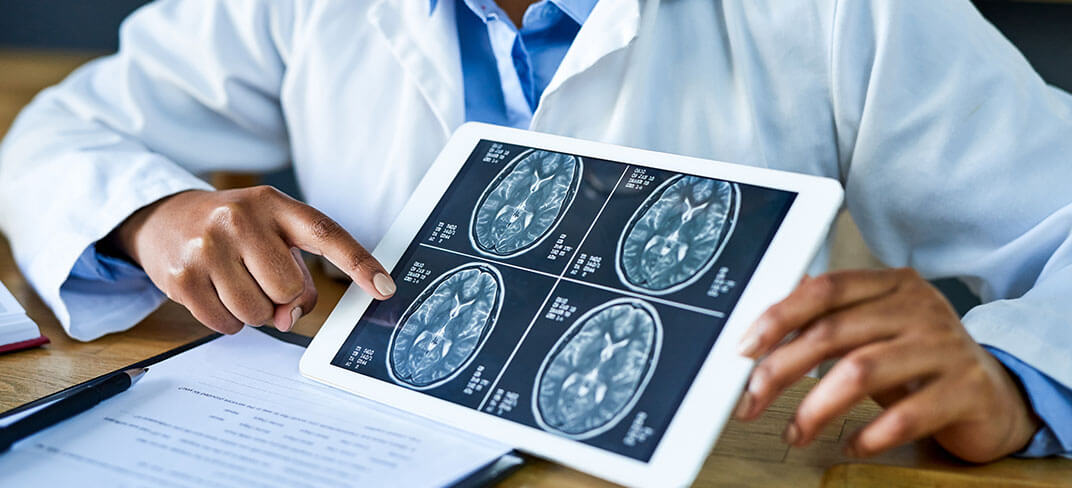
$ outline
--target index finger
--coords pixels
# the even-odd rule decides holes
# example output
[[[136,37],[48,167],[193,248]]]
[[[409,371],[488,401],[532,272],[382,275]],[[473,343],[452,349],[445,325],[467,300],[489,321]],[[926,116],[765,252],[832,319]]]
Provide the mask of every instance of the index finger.
[[[312,207],[293,201],[277,220],[285,237],[292,245],[308,252],[322,256],[348,275],[356,284],[375,298],[382,300],[391,297],[396,291],[395,283],[383,266],[340,225],[329,217]]]
[[[897,288],[904,277],[905,270],[853,270],[832,272],[804,281],[788,296],[765,311],[750,327],[742,337],[739,347],[740,355],[756,358],[784,339],[787,335],[824,315],[841,308],[890,293]]]

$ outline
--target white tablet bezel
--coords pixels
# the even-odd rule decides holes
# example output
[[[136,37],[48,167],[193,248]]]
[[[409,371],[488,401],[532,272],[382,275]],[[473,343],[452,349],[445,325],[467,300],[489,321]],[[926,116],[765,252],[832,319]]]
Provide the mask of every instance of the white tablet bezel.
[[[480,140],[485,139],[581,156],[644,166],[794,192],[795,199],[712,348],[647,463],[453,403],[330,364],[372,299],[358,287],[351,285],[303,355],[299,370],[307,377],[511,446],[521,450],[627,486],[679,486],[692,482],[730,414],[754,362],[735,354],[740,335],[762,311],[788,294],[803,274],[821,246],[843,198],[841,184],[832,179],[648,151],[484,124],[469,123],[459,127],[413,193],[420,197],[410,199],[373,254],[386,268],[393,269]]]

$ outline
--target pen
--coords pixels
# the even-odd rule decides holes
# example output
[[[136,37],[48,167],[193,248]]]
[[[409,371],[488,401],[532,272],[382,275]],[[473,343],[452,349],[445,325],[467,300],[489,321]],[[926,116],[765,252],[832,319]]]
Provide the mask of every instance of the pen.
[[[15,442],[88,410],[102,401],[118,394],[128,389],[135,383],[147,372],[149,368],[135,368],[117,373],[98,384],[87,387],[37,411],[5,427],[0,429],[0,453],[7,451]]]

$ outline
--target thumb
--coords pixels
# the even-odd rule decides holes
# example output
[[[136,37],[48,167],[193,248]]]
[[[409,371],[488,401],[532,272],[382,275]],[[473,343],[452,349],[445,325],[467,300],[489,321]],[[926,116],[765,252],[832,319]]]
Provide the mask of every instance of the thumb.
[[[291,330],[299,319],[313,310],[317,302],[318,294],[309,271],[301,255],[301,251],[296,248],[291,248],[291,252],[303,275],[304,281],[304,288],[302,294],[292,302],[274,307],[274,323],[277,329],[285,332]]]

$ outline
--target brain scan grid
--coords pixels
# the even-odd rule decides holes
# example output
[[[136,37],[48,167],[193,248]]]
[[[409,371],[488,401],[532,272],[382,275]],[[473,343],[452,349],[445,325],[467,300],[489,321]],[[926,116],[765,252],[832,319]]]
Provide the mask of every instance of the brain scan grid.
[[[793,193],[655,168],[636,162],[619,162],[491,141],[480,141],[390,271],[399,287],[391,299],[371,303],[332,360],[333,365],[409,390],[406,395],[426,396],[644,462],[651,457],[793,200]]]

